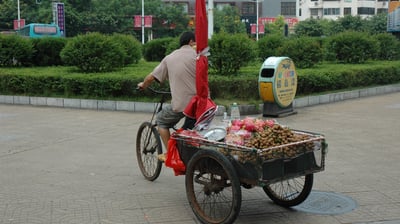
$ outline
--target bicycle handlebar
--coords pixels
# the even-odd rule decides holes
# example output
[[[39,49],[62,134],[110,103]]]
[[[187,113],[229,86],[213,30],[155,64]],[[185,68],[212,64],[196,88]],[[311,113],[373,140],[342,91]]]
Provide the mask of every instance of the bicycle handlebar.
[[[147,90],[148,88],[151,92],[159,94],[172,94],[170,93],[172,92],[168,91],[157,90],[150,87],[147,87]]]
[[[148,89],[152,92],[158,94],[166,95],[170,95],[171,93],[172,92],[168,91],[157,90],[151,87],[147,87],[146,89]],[[137,91],[141,91],[145,90],[145,89],[138,87],[136,89]]]

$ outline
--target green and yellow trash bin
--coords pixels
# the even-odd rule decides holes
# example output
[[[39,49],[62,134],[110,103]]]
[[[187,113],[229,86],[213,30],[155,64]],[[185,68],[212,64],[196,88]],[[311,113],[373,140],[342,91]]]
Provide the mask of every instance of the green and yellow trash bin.
[[[258,87],[259,85],[259,94],[263,102],[263,116],[267,117],[270,116],[277,116],[288,115],[296,113],[293,108],[293,101],[295,97],[297,88],[297,75],[295,70],[295,66],[293,62],[290,58],[286,57],[268,57],[263,63],[260,69]]]

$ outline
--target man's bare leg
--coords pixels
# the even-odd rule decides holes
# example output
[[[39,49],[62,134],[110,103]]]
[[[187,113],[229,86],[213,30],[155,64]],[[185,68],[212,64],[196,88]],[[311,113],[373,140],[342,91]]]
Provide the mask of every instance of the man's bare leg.
[[[170,133],[169,129],[159,127],[158,130],[161,138],[166,150],[168,149],[168,142],[170,138]],[[165,156],[164,159],[161,157],[163,156],[159,157],[160,160],[165,160]]]

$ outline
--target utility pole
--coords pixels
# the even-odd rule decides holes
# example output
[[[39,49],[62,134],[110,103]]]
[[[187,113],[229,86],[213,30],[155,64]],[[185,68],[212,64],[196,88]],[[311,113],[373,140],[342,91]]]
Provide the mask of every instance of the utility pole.
[[[214,0],[209,0],[208,3],[208,37],[210,40],[213,34],[214,21],[213,16],[214,4]]]
[[[142,0],[142,13],[141,20],[142,36],[142,43],[143,45],[145,41],[144,40],[144,36],[145,32],[144,27],[144,0]]]
[[[258,5],[259,1],[260,0],[256,0],[256,41],[260,40],[259,39],[259,3]]]
[[[17,25],[18,31],[21,27],[20,26],[20,1],[18,0],[17,3],[17,8],[18,20]]]

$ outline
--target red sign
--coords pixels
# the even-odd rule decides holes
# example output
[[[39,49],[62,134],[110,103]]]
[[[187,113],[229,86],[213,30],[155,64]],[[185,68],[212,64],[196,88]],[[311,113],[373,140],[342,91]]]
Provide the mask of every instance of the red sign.
[[[25,19],[22,19],[18,20],[14,20],[13,26],[14,24],[14,30],[18,30],[23,27],[25,26]]]
[[[264,24],[259,24],[258,27],[259,28],[258,31],[259,34],[263,34],[265,33],[265,29]],[[256,31],[257,25],[255,24],[250,24],[251,30],[251,34],[256,34],[257,30]]]
[[[142,16],[140,15],[135,15],[134,18],[134,28],[138,28],[142,27]],[[144,27],[147,28],[151,28],[152,26],[152,16],[150,15],[146,16],[144,16]]]
[[[276,19],[275,17],[261,17],[263,18],[259,18],[259,23],[266,24],[273,23],[277,20]],[[294,25],[298,23],[298,19],[296,18],[284,18],[285,23],[288,24],[289,28],[293,28],[294,26]]]

